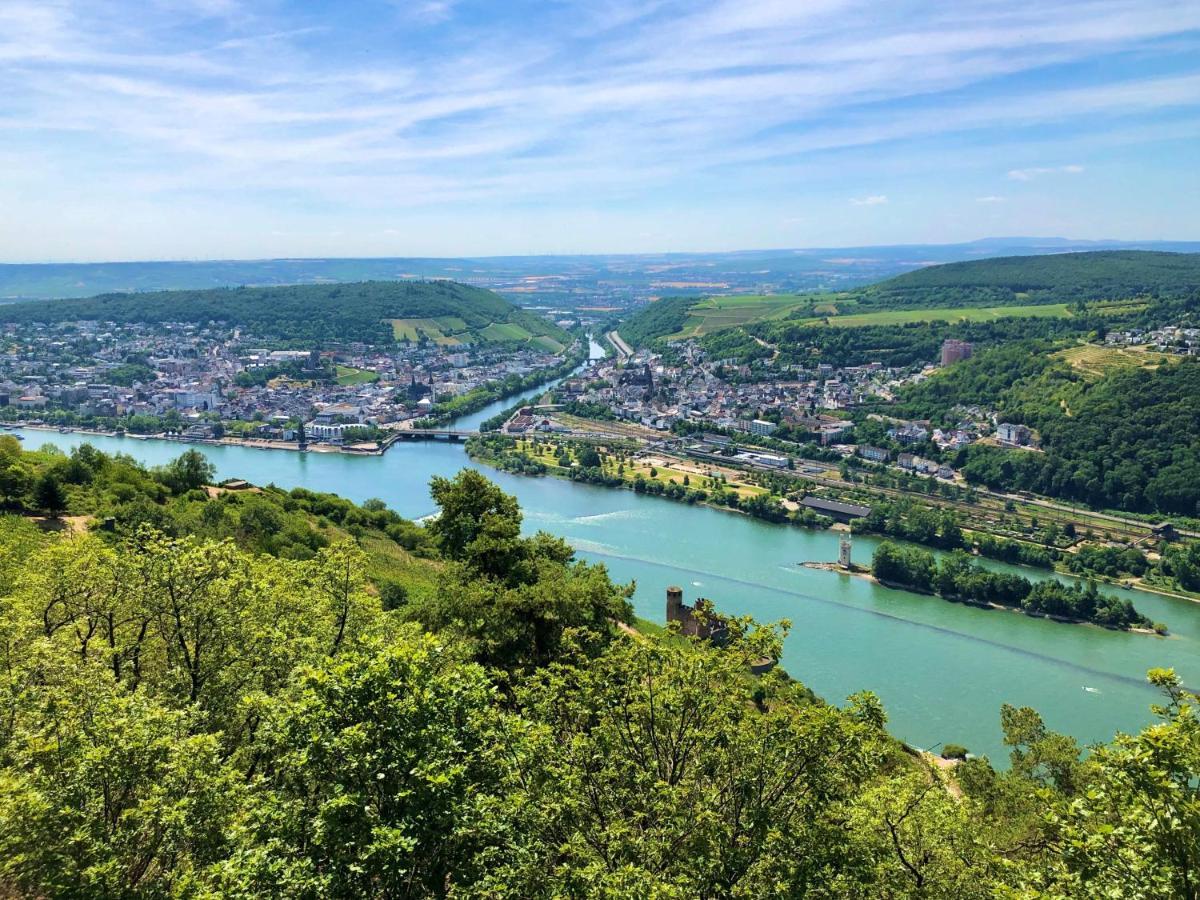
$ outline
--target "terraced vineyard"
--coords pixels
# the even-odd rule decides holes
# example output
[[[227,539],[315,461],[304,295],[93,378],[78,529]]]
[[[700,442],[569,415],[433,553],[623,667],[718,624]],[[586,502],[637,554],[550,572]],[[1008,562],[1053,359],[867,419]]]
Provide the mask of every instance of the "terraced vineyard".
[[[739,295],[707,298],[692,306],[688,312],[688,318],[678,333],[669,336],[671,340],[699,337],[718,331],[752,322],[782,318],[798,308],[811,303],[813,298],[809,295]]]
[[[1060,351],[1057,355],[1070,365],[1090,378],[1099,379],[1112,372],[1124,369],[1142,368],[1151,369],[1156,368],[1162,358],[1174,360],[1179,358],[1134,347],[1130,348],[1112,347],[1090,344],[1085,344]]]

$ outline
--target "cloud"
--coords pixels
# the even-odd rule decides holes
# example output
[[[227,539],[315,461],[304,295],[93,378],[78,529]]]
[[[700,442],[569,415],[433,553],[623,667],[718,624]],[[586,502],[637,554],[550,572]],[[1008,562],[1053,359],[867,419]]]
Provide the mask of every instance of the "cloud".
[[[1079,174],[1085,171],[1083,166],[1073,164],[1055,167],[1038,167],[1010,170],[1007,175],[1010,179],[1022,181],[1030,181],[1041,176],[1060,174]]]
[[[389,0],[396,14],[380,16],[377,3],[312,4],[301,16],[279,4],[243,4],[228,0],[158,0],[136,7],[113,0],[0,0],[0,139],[10,175],[0,171],[0,205],[12,221],[48,216],[54,207],[82,221],[86,196],[159,208],[165,217],[195,201],[268,211],[317,210],[353,230],[353,220],[438,208],[465,218],[514,204],[545,209],[641,208],[643,217],[627,234],[666,233],[654,217],[694,206],[707,221],[728,201],[831,207],[860,224],[890,217],[852,215],[846,205],[884,205],[887,195],[857,196],[863,185],[896,183],[891,178],[960,179],[955,195],[970,197],[994,189],[995,160],[1012,145],[1033,160],[1079,159],[1113,135],[1149,143],[1168,126],[1188,138],[1188,112],[1200,112],[1200,63],[1174,44],[1200,29],[1200,4],[1147,0],[976,0],[964,8],[921,0],[903,10],[876,6],[864,17],[865,0],[562,0],[541,4],[463,4],[456,0]],[[1083,170],[1078,166],[1013,169],[1008,177],[1022,181]],[[1145,66],[1117,65],[1137,54]],[[921,194],[905,191],[905,210]],[[758,220],[778,223],[778,209]]]
[[[994,195],[988,195],[986,196],[981,196],[976,198],[976,203],[987,204],[993,204],[1005,202],[1005,197]]]

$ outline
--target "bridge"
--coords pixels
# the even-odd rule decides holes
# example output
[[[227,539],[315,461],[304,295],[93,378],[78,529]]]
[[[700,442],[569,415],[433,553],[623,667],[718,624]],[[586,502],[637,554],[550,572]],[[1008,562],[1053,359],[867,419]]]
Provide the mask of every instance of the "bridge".
[[[478,430],[432,429],[404,429],[391,432],[396,440],[437,440],[460,441],[479,434]]]

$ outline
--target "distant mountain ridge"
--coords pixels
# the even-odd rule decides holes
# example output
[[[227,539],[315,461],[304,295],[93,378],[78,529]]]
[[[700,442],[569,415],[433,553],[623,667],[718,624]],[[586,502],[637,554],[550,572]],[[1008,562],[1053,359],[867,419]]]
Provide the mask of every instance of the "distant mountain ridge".
[[[427,340],[446,345],[469,343],[532,343],[557,353],[571,340],[569,334],[549,321],[489,291],[452,282],[405,281],[233,288],[106,294],[88,298],[21,302],[0,306],[0,322],[21,323],[91,320],[121,323],[162,322],[218,323],[239,327],[257,337],[308,343],[358,341],[380,345],[395,340]]]
[[[680,280],[664,273],[691,269],[731,283],[732,289],[785,290],[841,289],[873,282],[928,265],[996,256],[1049,254],[1074,250],[1137,249],[1200,253],[1200,242],[1134,241],[1078,241],[1065,238],[997,237],[956,244],[906,244],[850,247],[784,248],[719,252],[432,258],[427,257],[337,258],[17,264],[0,264],[0,301],[88,296],[116,292],[394,280],[447,279],[510,293],[518,303],[547,297],[546,284],[539,284],[540,293],[530,295],[521,280],[536,276],[561,276],[570,286],[551,298],[565,301],[578,294],[603,294],[588,289],[602,283],[626,287],[639,295],[661,294],[659,282]]]

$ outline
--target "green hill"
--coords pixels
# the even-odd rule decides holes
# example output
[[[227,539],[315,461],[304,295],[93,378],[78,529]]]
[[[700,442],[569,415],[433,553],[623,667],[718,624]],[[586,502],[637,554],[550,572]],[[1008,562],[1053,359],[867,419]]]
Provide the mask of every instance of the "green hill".
[[[1193,304],[1200,293],[1200,254],[1141,251],[1100,251],[1036,256],[1005,257],[931,266],[849,292],[769,297],[670,297],[640,310],[620,326],[620,334],[633,346],[643,346],[661,338],[704,337],[715,332],[769,323],[778,327],[840,325],[851,327],[900,326],[923,322],[981,321],[1006,318],[1067,316],[1069,305],[1091,304],[1104,315],[1135,312],[1149,303]],[[772,342],[775,334],[753,332]]]
[[[1200,290],[1200,254],[1141,251],[1101,251],[1037,256],[1005,257],[933,266],[908,273],[853,292],[860,303],[891,307],[1028,304],[1131,299],[1140,297],[1177,295]]]
[[[399,340],[429,340],[440,344],[533,342],[556,353],[570,338],[565,331],[535,314],[519,308],[490,291],[447,281],[425,282],[371,282],[106,294],[89,298],[26,302],[0,307],[0,323],[22,323],[91,320],[131,323],[189,322],[199,324],[215,323],[239,327],[254,337],[300,342],[355,341],[381,344]]]

